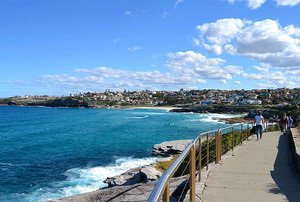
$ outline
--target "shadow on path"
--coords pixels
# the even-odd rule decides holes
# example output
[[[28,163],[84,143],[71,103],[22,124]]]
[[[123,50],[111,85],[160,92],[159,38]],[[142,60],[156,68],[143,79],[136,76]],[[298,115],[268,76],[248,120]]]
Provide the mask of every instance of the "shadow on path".
[[[276,184],[276,185],[270,187],[269,193],[270,192],[276,194],[284,194],[289,201],[300,201],[300,180],[299,176],[295,175],[292,169],[292,155],[290,146],[289,137],[288,135],[281,135],[279,139],[277,156],[274,165],[274,170],[270,172],[272,177]]]

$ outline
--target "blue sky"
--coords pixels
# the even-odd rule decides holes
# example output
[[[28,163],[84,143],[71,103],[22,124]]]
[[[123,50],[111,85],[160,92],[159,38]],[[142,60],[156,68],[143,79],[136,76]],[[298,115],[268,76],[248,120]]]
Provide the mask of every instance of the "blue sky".
[[[14,0],[0,1],[0,97],[7,97],[17,95],[39,95],[43,94],[58,95],[91,91],[101,92],[107,89],[114,91],[123,90],[162,90],[197,89],[255,89],[259,88],[300,87],[300,0],[150,0]]]

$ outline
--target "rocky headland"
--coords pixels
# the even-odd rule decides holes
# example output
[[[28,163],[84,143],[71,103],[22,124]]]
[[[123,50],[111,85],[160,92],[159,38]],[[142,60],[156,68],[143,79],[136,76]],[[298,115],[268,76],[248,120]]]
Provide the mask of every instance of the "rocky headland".
[[[54,200],[48,200],[51,201],[79,202],[84,201],[88,202],[101,201],[146,201],[151,193],[157,182],[163,173],[157,168],[157,164],[173,160],[173,155],[182,153],[182,152],[188,145],[193,140],[178,140],[174,141],[163,142],[159,144],[155,144],[152,149],[152,156],[161,156],[165,158],[159,158],[156,163],[151,164],[136,168],[128,171],[120,175],[109,177],[104,181],[108,186],[95,191],[58,199]],[[183,181],[185,181],[185,177],[178,177],[180,178],[172,179],[171,185],[171,191],[174,192],[173,197],[176,201],[176,192],[179,192],[178,188]]]

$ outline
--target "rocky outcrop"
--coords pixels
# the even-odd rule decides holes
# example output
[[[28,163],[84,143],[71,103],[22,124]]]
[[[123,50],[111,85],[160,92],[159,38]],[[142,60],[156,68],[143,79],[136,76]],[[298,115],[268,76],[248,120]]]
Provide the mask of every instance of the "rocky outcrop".
[[[109,187],[118,186],[131,185],[133,184],[145,182],[158,180],[161,176],[163,174],[151,165],[147,165],[145,166],[128,171],[120,175],[112,177],[108,177],[104,182],[105,183],[107,183]]]
[[[108,184],[109,187],[118,186],[123,186],[130,185],[138,183],[153,181],[158,180],[161,176],[163,174],[151,165],[141,167],[137,168],[128,171],[120,175],[111,177],[108,177],[104,182]],[[158,144],[157,144],[153,146],[152,155],[156,156],[158,155],[166,157],[167,156],[171,158],[166,158],[158,159],[157,161],[159,162],[168,161],[172,159],[170,156],[175,154],[179,154],[194,140],[178,140],[174,141],[169,141]]]
[[[61,198],[59,199],[46,201],[49,202],[101,202],[108,201],[112,202],[127,201],[133,201],[146,202],[157,182],[151,181],[147,183],[139,183],[131,185],[117,186],[106,188],[100,188],[99,190],[68,197]]]
[[[103,182],[106,183],[107,183],[109,187],[124,185],[129,185],[141,182],[142,181],[140,177],[140,169],[135,169],[137,170],[131,170],[124,173],[120,175],[115,176],[106,178],[107,179]]]
[[[157,180],[161,177],[162,173],[155,168],[151,166],[144,166],[146,167],[142,167],[142,169],[140,171],[140,179],[145,182],[148,181],[153,181]]]
[[[111,177],[108,177],[104,182],[108,184],[109,187],[119,186],[123,186],[152,181],[156,181],[157,180],[161,177],[162,173],[151,165],[148,165],[133,169],[126,172],[120,175]],[[174,141],[169,141],[158,144],[157,144],[153,146],[152,155],[157,156],[157,155],[170,157],[171,158],[166,158],[158,159],[157,161],[159,162],[168,161],[172,159],[170,156],[175,154],[179,154],[194,140],[178,140]]]
[[[168,156],[176,154],[180,154],[193,140],[177,140],[175,141],[170,141],[159,143],[161,144],[156,144],[153,146],[152,153],[153,156],[159,156],[157,155],[164,156]]]

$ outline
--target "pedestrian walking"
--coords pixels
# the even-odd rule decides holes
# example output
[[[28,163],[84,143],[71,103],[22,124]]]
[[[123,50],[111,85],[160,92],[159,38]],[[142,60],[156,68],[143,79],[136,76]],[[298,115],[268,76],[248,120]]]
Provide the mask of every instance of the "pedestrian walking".
[[[282,131],[284,135],[285,134],[286,134],[289,122],[288,118],[284,112],[282,119],[281,117],[280,122],[281,133]]]
[[[258,142],[259,138],[259,136],[261,140],[262,136],[262,132],[264,123],[264,117],[262,115],[262,111],[259,111],[257,115],[255,117],[254,124],[256,124],[257,140]]]
[[[289,116],[288,121],[288,129],[292,128],[292,126],[293,120],[291,116]]]

